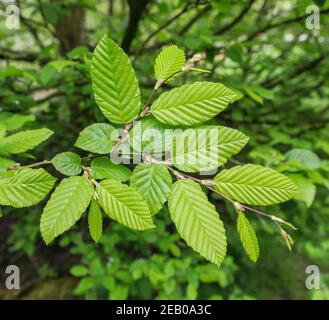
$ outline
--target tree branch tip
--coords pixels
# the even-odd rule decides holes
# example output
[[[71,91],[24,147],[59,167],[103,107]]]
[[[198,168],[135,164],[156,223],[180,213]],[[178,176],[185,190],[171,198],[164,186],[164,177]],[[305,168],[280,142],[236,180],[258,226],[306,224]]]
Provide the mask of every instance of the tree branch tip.
[[[239,214],[239,212],[243,212],[245,211],[245,207],[241,204],[239,202],[235,202],[233,203],[234,207]]]

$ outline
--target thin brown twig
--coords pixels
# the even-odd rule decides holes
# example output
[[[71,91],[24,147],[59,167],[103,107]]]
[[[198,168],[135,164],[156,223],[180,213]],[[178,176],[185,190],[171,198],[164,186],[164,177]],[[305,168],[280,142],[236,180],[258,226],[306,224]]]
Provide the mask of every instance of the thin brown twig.
[[[28,165],[21,166],[21,165],[22,164],[18,163],[11,167],[9,167],[9,170],[17,170],[19,168],[31,168],[39,166],[51,164],[51,161],[47,160],[43,160],[43,161],[38,162]]]
[[[262,211],[258,210],[254,208],[240,203],[230,198],[218,190],[214,188],[213,187],[214,184],[212,180],[199,179],[177,170],[168,165],[167,164],[167,168],[179,179],[186,178],[191,179],[196,182],[200,184],[205,186],[206,188],[219,195],[228,201],[232,203],[235,207],[239,207],[243,210],[247,210],[258,214],[264,217],[268,218],[277,224],[283,223],[286,224],[286,222],[282,219],[273,215],[268,214]]]
[[[188,1],[184,7],[176,14],[158,28],[149,34],[149,35],[143,42],[139,49],[135,54],[135,59],[143,52],[146,46],[151,39],[157,34],[166,28],[181,16],[186,12],[188,11],[191,5],[192,4]]]

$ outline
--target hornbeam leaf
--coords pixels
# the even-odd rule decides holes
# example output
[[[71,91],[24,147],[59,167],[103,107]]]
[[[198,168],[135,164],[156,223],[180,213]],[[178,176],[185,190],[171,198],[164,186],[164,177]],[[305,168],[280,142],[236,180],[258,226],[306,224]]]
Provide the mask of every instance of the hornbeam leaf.
[[[40,227],[42,236],[46,244],[48,244],[56,237],[66,231],[77,222],[90,203],[94,190],[90,181],[83,177],[79,176],[73,176],[62,180],[62,181],[53,193],[44,210],[41,217]]]
[[[295,194],[294,199],[298,200],[303,201],[305,202],[308,208],[311,207],[316,195],[316,185],[313,183],[311,179],[307,178],[300,174],[289,174],[288,176],[298,188],[298,192]]]
[[[275,171],[275,170],[257,165],[247,164],[248,165],[237,166],[220,172],[215,178],[215,188],[227,196],[242,203],[254,205],[270,205],[284,202],[294,197],[297,189],[293,182],[287,177]]]
[[[75,146],[79,148],[93,153],[104,154],[110,153],[112,150],[118,137],[116,130],[113,126],[105,123],[96,123],[87,127],[82,131],[81,131],[77,140]]]
[[[249,138],[237,130],[226,127],[218,126],[208,126],[195,129],[188,129],[174,138],[172,157],[173,164],[180,170],[186,172],[195,172],[215,169],[225,164],[230,157],[236,154],[245,146],[249,139]]]
[[[23,115],[11,112],[7,112],[1,111],[0,116],[0,122],[5,126],[7,131],[11,131],[16,130],[24,126],[26,123],[35,121],[35,116],[33,115]]]
[[[160,121],[172,125],[191,125],[201,123],[209,120],[222,111],[233,101],[236,96],[236,94],[222,84],[209,82],[195,82],[197,83],[184,85],[178,88],[173,89],[160,95],[160,96],[153,104],[151,108],[151,113]]]
[[[99,203],[104,210],[111,218],[132,229],[139,230],[143,230],[150,229],[155,227],[152,220],[150,212],[144,199],[137,191],[128,186],[117,181],[108,179],[101,181],[97,189],[98,199]]]
[[[0,205],[6,205],[16,207],[16,208],[27,207],[37,204],[47,195],[52,188],[56,180],[57,179],[53,177],[43,169],[34,169],[26,168],[26,169],[7,171],[4,175],[0,177]]]
[[[130,179],[130,185],[140,193],[143,197],[147,203],[151,213],[152,214],[159,212],[165,202],[166,202],[171,190],[172,186],[172,179],[167,169],[163,164],[159,164],[142,163],[136,166]]]
[[[16,163],[10,159],[2,157],[0,157],[0,174],[1,174],[7,171],[7,167],[8,168]]]
[[[169,82],[174,79],[185,64],[186,60],[184,51],[180,49],[175,45],[171,45],[160,52],[156,59],[154,68],[155,74],[155,78],[158,80],[165,80],[169,78],[166,82]]]
[[[77,175],[81,173],[82,169],[80,156],[75,153],[71,152],[64,152],[55,156],[51,161],[54,166],[57,170],[63,174],[68,176]]]
[[[255,262],[258,260],[259,254],[259,249],[257,237],[255,232],[252,226],[242,211],[239,211],[238,214],[237,225],[237,229],[244,249],[251,260]]]
[[[42,142],[49,138],[53,133],[51,130],[44,128],[43,129],[29,130],[20,132],[6,137],[0,140],[0,153],[7,154],[18,154],[34,148]]]
[[[154,116],[150,115],[145,117],[140,121],[136,121],[133,127],[130,131],[130,135],[129,139],[130,145],[134,151],[134,152],[147,153],[147,152],[155,154],[155,157],[161,155],[170,151],[173,140],[173,136],[184,131],[181,129],[172,127],[159,122]]]
[[[314,170],[318,169],[321,165],[321,160],[316,154],[309,150],[303,149],[293,149],[288,152],[287,152],[285,156],[286,160],[294,162],[305,168],[310,170]]]
[[[109,157],[104,156],[95,159],[92,161],[91,166],[92,169],[91,174],[92,175],[94,179],[109,179],[117,180],[123,182],[129,180],[130,177],[132,173],[131,173],[130,169],[125,166],[121,164],[116,164],[111,161]]]
[[[89,210],[88,219],[89,231],[92,238],[95,242],[99,241],[102,235],[102,213],[100,208],[98,204],[95,200],[92,200],[90,206]]]
[[[1,123],[0,124],[0,139],[4,138],[6,135],[6,131],[7,129],[5,125]]]
[[[173,220],[179,233],[186,242],[191,247],[202,256],[211,262],[220,266],[223,261],[226,254],[226,238],[224,226],[217,213],[214,206],[209,201],[199,185],[190,179],[183,179],[174,183],[173,190],[169,198],[168,204],[172,220]]]
[[[138,115],[140,111],[140,92],[137,79],[128,57],[120,47],[105,34],[99,42],[94,52],[91,69],[91,79],[96,102],[107,119],[115,123],[128,123],[134,120]]]

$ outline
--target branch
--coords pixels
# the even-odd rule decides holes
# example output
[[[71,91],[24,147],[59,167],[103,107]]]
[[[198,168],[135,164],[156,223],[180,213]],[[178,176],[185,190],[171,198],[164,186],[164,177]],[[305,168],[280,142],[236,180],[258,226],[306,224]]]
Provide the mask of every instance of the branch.
[[[292,18],[286,19],[282,21],[276,22],[278,23],[269,24],[249,35],[246,41],[249,41],[253,39],[259,35],[268,31],[272,29],[277,28],[284,26],[285,26],[298,22],[302,21],[308,18],[309,16],[309,14],[304,14],[304,15]],[[323,15],[329,13],[329,8],[318,11],[320,15]]]
[[[43,12],[42,8],[41,1],[38,0],[38,2],[39,10],[40,10],[43,21],[43,22],[38,21],[30,19],[30,18],[23,17],[21,14],[22,11],[21,6],[21,0],[16,0],[15,3],[19,8],[20,16],[20,18],[27,27],[31,30],[30,28],[36,29],[32,26],[33,24],[38,27],[42,27],[46,29],[51,35],[56,36],[54,32],[49,26]]]
[[[204,5],[205,4],[199,1],[192,2],[189,0],[185,5],[180,11],[163,24],[157,29],[152,32],[143,42],[138,50],[135,55],[135,60],[142,52],[151,50],[162,47],[164,45],[170,43],[170,40],[163,41],[147,47],[147,45],[153,37],[163,30],[169,26],[192,8],[196,7],[200,5]],[[209,2],[204,9],[200,11],[184,26],[182,28],[177,34],[181,36],[185,34],[193,24],[205,14],[212,7]]]
[[[239,15],[226,25],[214,32],[214,35],[220,35],[224,33],[232,28],[244,18],[244,16],[248,13],[252,6],[255,1],[256,0],[249,0],[248,4],[242,10],[239,14],[237,14]]]
[[[33,62],[37,60],[38,58],[38,56],[36,54],[32,53],[14,52],[3,48],[0,48],[0,59],[3,60],[9,60],[20,61]],[[6,50],[7,52],[7,53],[5,52]]]
[[[262,83],[262,86],[268,89],[271,89],[276,86],[279,85],[283,84],[286,79],[290,80],[297,77],[306,72],[316,68],[323,61],[325,57],[325,55],[321,55],[321,56],[305,64],[298,68],[292,73],[289,75],[279,79],[271,79],[266,81]]]
[[[143,41],[139,49],[136,53],[135,55],[135,59],[143,52],[146,47],[146,46],[153,37],[166,28],[181,16],[186,12],[188,11],[190,4],[190,2],[187,2],[185,6],[180,11],[167,21],[163,24],[157,29],[150,33],[148,37]]]
[[[44,46],[42,42],[39,37],[39,35],[36,28],[33,27],[31,23],[20,14],[19,16],[24,25],[27,27],[33,37],[40,48],[41,50],[44,49]],[[20,10],[19,12],[21,12]]]
[[[37,0],[38,5],[42,18],[44,27],[55,37],[56,37],[56,33],[55,32],[50,26],[47,21],[47,19],[44,13],[43,6],[41,0]]]
[[[199,179],[177,170],[171,167],[168,163],[164,162],[161,162],[166,165],[169,170],[175,175],[177,179],[182,179],[187,178],[192,180],[206,187],[206,188],[219,195],[234,205],[235,208],[241,211],[243,211],[247,210],[262,216],[268,218],[277,224],[282,224],[296,230],[296,228],[292,225],[284,220],[276,216],[268,214],[264,212],[248,206],[240,203],[228,197],[224,194],[217,190],[213,188],[214,184],[215,183],[211,180]],[[148,159],[152,162],[155,160],[150,158]],[[156,159],[155,162],[157,162]]]
[[[211,4],[207,4],[202,10],[197,12],[191,19],[191,20],[186,23],[178,33],[179,36],[182,36],[189,31],[193,24],[196,22],[205,14],[211,9]]]
[[[51,164],[52,162],[48,160],[42,160],[44,161],[37,162],[29,165],[23,166],[22,167],[20,163],[16,163],[14,166],[7,168],[10,170],[17,170],[19,168],[31,168],[40,166],[47,165]]]
[[[129,53],[132,42],[138,29],[138,26],[143,13],[146,7],[146,5],[151,1],[149,0],[137,0],[139,1],[132,0],[128,0],[129,8],[129,18],[128,25],[125,32],[121,45],[121,46],[126,53]]]
[[[36,104],[41,104],[55,97],[64,96],[65,94],[61,92],[57,91],[55,92],[54,92],[40,99],[35,101]]]
[[[145,104],[143,108],[143,109],[135,120],[131,123],[125,125],[124,132],[123,136],[118,139],[115,146],[114,151],[111,153],[117,154],[120,149],[121,144],[129,139],[129,133],[132,128],[133,128],[134,124],[134,122],[150,114],[149,109],[149,107],[158,89],[164,85],[167,80],[168,80],[177,74],[181,73],[181,70],[172,74],[165,79],[163,80],[158,80],[154,86],[152,91]]]

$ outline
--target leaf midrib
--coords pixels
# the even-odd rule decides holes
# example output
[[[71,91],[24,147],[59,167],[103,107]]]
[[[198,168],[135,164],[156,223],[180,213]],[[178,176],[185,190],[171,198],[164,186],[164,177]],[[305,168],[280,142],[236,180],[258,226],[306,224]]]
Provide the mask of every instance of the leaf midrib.
[[[102,187],[104,191],[109,194],[109,196],[113,198],[118,202],[124,206],[124,207],[128,209],[128,211],[134,215],[136,217],[144,224],[148,224],[144,219],[137,214],[128,206],[118,198],[116,197],[108,190],[101,185],[101,189]]]
[[[259,188],[264,189],[269,189],[273,191],[275,190],[275,191],[279,190],[284,191],[289,191],[293,192],[294,190],[294,188],[293,187],[288,189],[286,187],[286,189],[271,187],[270,186],[258,185],[259,184],[254,185],[246,183],[239,183],[229,182],[219,181],[215,181],[217,185],[218,184],[223,184],[231,186],[237,185],[239,186],[243,186]]]
[[[201,225],[204,231],[208,238],[211,243],[212,247],[212,251],[213,249],[216,253],[217,258],[218,256],[218,251],[213,248],[216,248],[216,242],[214,242],[213,238],[208,232],[203,223],[201,219],[197,219]],[[197,217],[196,211],[194,210],[192,205],[191,202],[194,202],[190,200],[191,201],[185,201],[185,203],[191,208],[189,208],[191,212],[194,212],[194,219],[198,218]],[[188,192],[183,186],[182,188],[183,192],[185,197],[188,197],[188,199],[191,199],[188,196]]]

